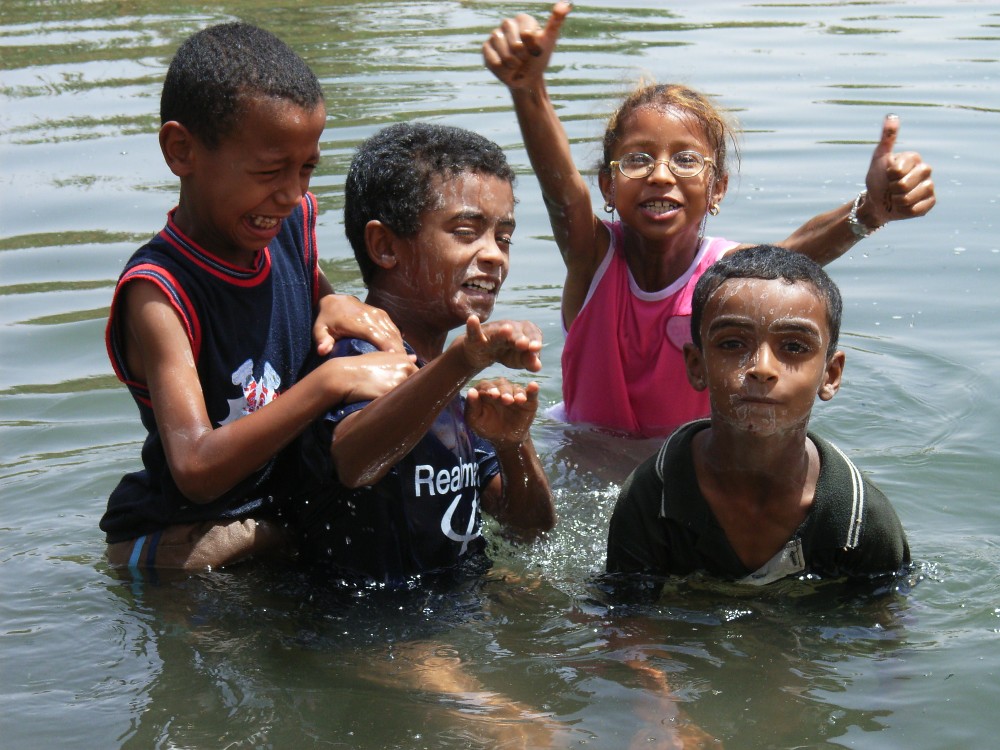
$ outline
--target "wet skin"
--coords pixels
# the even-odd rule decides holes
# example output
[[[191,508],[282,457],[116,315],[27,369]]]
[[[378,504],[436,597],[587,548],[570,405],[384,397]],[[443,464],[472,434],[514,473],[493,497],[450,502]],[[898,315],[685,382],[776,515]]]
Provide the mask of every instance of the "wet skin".
[[[424,359],[431,359],[442,351],[448,332],[465,324],[471,314],[484,321],[492,314],[497,295],[509,270],[509,252],[515,227],[513,190],[507,181],[494,176],[466,172],[448,179],[435,176],[433,190],[441,197],[436,205],[422,213],[418,232],[411,237],[398,237],[390,233],[376,242],[369,242],[370,252],[377,265],[393,272],[372,286],[367,302],[387,310],[408,341]]]
[[[614,149],[613,160],[631,152],[644,152],[659,160],[651,174],[644,178],[627,178],[615,167],[608,176],[601,174],[602,191],[616,209],[626,229],[626,255],[631,270],[641,288],[650,292],[665,288],[689,268],[697,249],[703,221],[711,203],[720,201],[725,193],[726,181],[717,179],[715,168],[709,164],[695,177],[677,178],[664,163],[675,153],[691,150],[711,158],[714,151],[702,128],[691,116],[672,108],[644,107],[630,115],[624,129],[625,135]]]
[[[325,126],[326,112],[322,104],[308,110],[287,101],[260,96],[248,100],[242,126],[223,137],[217,147],[211,149],[177,122],[166,123],[160,131],[161,147],[170,169],[181,178],[181,195],[174,219],[181,231],[202,247],[235,266],[253,267],[257,254],[278,234],[282,220],[290,215],[305,194],[320,157],[319,140]]]
[[[783,545],[811,508],[820,467],[818,451],[806,434],[814,399],[830,400],[839,389],[845,358],[840,350],[828,355],[830,336],[825,302],[809,283],[788,283],[782,280],[730,279],[722,284],[705,306],[701,329],[702,349],[689,344],[684,347],[689,379],[696,391],[708,388],[711,399],[711,427],[696,434],[691,448],[700,489],[737,555],[751,571],[766,563]]]
[[[701,351],[689,344],[686,353],[691,381],[696,389],[708,388],[711,397],[713,421],[730,429],[751,434],[769,435],[789,430],[804,430],[816,398],[829,401],[839,387],[844,358],[840,351],[828,356],[829,333],[825,303],[808,283],[790,284],[782,280],[732,279],[723,283],[708,301],[704,312]]]

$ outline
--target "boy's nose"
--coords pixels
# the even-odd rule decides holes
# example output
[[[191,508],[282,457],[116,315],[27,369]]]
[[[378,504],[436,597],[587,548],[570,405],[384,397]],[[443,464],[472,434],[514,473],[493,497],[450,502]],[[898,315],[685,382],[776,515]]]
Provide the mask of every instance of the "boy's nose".
[[[507,254],[496,239],[488,238],[483,244],[478,254],[478,258],[480,262],[489,263],[493,265],[506,266],[508,259]]]
[[[287,207],[294,207],[301,201],[308,187],[308,184],[304,185],[297,175],[282,181],[273,194],[275,200],[281,205]]]
[[[776,357],[768,344],[762,344],[756,348],[749,365],[747,372],[749,377],[759,381],[763,381],[772,380],[777,378]]]

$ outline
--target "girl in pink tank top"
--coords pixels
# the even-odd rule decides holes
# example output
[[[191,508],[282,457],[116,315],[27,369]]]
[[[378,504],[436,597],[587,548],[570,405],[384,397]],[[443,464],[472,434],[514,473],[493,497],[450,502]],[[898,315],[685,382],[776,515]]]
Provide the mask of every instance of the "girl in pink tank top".
[[[717,215],[728,185],[727,139],[735,144],[735,128],[707,96],[680,84],[645,85],[627,97],[612,116],[604,136],[598,181],[611,222],[594,215],[589,187],[573,162],[568,139],[547,94],[544,75],[571,3],[557,2],[544,29],[525,13],[504,21],[482,47],[486,66],[509,88],[531,162],[542,189],[555,237],[568,269],[560,307],[567,336],[562,362],[565,418],[645,436],[665,435],[690,418],[708,415],[708,402],[687,386],[683,354],[691,288],[709,263],[741,245],[704,236],[707,217]],[[892,153],[899,118],[888,117],[866,177],[866,189],[856,199],[815,217],[778,244],[825,264],[841,255],[860,239],[891,220],[923,215],[935,204],[929,166],[915,153]]]

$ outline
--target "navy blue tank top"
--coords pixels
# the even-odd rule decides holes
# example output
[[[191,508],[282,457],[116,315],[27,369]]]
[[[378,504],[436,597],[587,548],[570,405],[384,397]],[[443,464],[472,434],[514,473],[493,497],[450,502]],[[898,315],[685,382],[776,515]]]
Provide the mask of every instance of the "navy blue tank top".
[[[464,398],[459,397],[446,404],[425,436],[380,480],[372,486],[351,489],[337,483],[333,470],[328,471],[333,483],[323,492],[310,492],[307,502],[296,509],[301,535],[301,553],[306,557],[330,566],[349,579],[375,581],[392,587],[404,585],[415,576],[449,568],[485,550],[480,503],[482,491],[501,470],[494,446],[471,430],[464,419]],[[371,402],[341,405],[316,426],[325,425],[317,441],[326,453],[337,422]],[[338,340],[332,356],[354,356],[376,350],[372,344],[356,339]]]
[[[307,371],[312,350],[312,325],[319,292],[319,270],[315,236],[316,200],[308,193],[291,216],[284,220],[278,236],[259,254],[252,270],[231,266],[184,236],[174,224],[172,211],[165,228],[131,257],[117,283],[106,333],[107,349],[116,374],[131,392],[148,433],[142,451],[143,470],[125,475],[112,494],[100,525],[111,543],[136,537],[172,524],[247,516],[259,510],[272,485],[281,478],[275,475],[278,456],[217,500],[206,504],[190,503],[178,490],[170,472],[147,388],[129,373],[122,345],[125,327],[120,302],[125,285],[139,280],[155,284],[167,297],[181,319],[192,348],[209,418],[216,428],[263,407],[300,379]]]

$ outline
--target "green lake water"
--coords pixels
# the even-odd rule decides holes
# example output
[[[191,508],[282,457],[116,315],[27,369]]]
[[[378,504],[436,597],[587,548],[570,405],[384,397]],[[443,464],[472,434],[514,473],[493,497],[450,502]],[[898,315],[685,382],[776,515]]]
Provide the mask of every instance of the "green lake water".
[[[187,34],[210,24],[238,17],[270,28],[301,53],[323,82],[330,114],[313,189],[320,201],[319,243],[325,272],[342,292],[364,293],[340,219],[344,174],[355,144],[385,124],[416,118],[468,127],[504,145],[520,176],[512,269],[494,317],[534,319],[546,336],[540,381],[545,406],[559,401],[561,263],[505,90],[482,65],[479,46],[501,18],[525,10],[544,16],[546,3],[436,2],[186,3],[4,0],[0,19],[0,748],[343,748],[672,747],[679,734],[706,737],[700,746],[739,748],[986,748],[1000,734],[1000,291],[1000,152],[1000,6],[995,2],[643,2],[615,0],[575,6],[553,62],[550,87],[580,163],[593,163],[607,112],[636,79],[678,80],[714,94],[743,124],[742,163],[710,233],[745,241],[781,239],[806,218],[856,196],[886,112],[901,116],[899,150],[918,150],[933,167],[939,203],[928,217],[884,228],[828,268],[844,293],[845,384],[835,400],[814,410],[814,427],[841,447],[890,496],[907,530],[917,566],[898,592],[875,597],[790,581],[760,591],[688,580],[669,587],[655,606],[610,607],[595,586],[616,486],[657,443],[623,440],[539,417],[533,435],[553,485],[561,523],[546,540],[526,548],[494,544],[495,570],[463,588],[345,597],[293,566],[251,564],[189,577],[134,581],[109,569],[97,523],[119,476],[138,467],[142,433],[133,401],[112,374],[102,337],[115,279],[131,252],[161,227],[177,191],[157,146],[159,88],[171,55]],[[452,691],[439,690],[437,677],[461,675]]]

